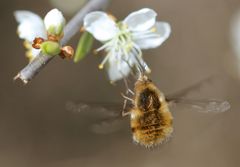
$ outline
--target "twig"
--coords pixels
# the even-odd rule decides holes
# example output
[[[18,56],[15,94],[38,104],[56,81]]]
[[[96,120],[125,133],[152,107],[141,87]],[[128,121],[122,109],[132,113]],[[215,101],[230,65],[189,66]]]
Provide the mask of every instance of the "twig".
[[[61,39],[61,44],[64,45],[79,31],[83,23],[83,19],[86,14],[93,11],[100,10],[105,10],[108,5],[110,1],[111,0],[90,0],[73,18],[69,21],[64,30],[64,36],[62,40]],[[40,53],[40,55],[38,56],[32,61],[23,69],[18,73],[16,77],[14,77],[14,80],[19,79],[20,79],[26,84],[36,76],[46,65],[49,62],[56,56],[50,56],[44,55]]]

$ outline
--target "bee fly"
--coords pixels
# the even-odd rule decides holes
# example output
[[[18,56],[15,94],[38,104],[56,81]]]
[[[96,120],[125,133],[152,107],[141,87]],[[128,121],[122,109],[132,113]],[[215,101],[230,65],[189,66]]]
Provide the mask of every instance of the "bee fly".
[[[133,136],[133,140],[138,143],[147,147],[151,147],[157,145],[161,143],[169,137],[173,131],[172,123],[173,117],[169,110],[168,104],[163,93],[162,93],[146,75],[141,75],[135,83],[134,92],[130,91],[135,97],[132,99],[124,95],[121,95],[126,99],[125,102],[126,105],[126,100],[130,100],[133,105],[127,112],[123,110],[122,114],[123,116],[130,115],[131,123],[131,128]]]
[[[173,129],[172,123],[173,119],[172,115],[168,107],[177,107],[182,105],[193,111],[205,113],[219,113],[224,112],[230,109],[230,104],[226,101],[222,100],[210,99],[192,99],[178,98],[187,92],[191,91],[192,88],[181,91],[180,94],[174,96],[165,98],[165,96],[146,75],[141,74],[135,83],[134,91],[131,91],[128,87],[126,80],[124,80],[127,88],[126,94],[131,93],[134,97],[130,98],[124,95],[121,95],[125,98],[122,116],[130,115],[130,124],[132,132],[133,140],[138,143],[146,147],[152,147],[156,145],[160,144],[171,136]],[[115,132],[121,129],[124,119],[121,119],[119,112],[121,104],[117,103],[109,102],[111,103],[95,103],[89,104],[81,103],[77,105],[72,104],[68,105],[68,110],[73,110],[79,112],[96,116],[96,114],[101,115],[101,121],[95,123],[90,125],[91,131],[97,134],[106,134],[110,133]],[[127,100],[131,101],[132,104],[128,110],[126,110]],[[200,86],[201,82],[191,86],[194,87]]]

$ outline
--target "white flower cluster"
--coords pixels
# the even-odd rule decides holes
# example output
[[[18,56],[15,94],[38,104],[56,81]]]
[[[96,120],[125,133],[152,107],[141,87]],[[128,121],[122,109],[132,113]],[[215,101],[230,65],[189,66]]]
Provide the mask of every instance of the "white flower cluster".
[[[20,38],[25,40],[26,48],[28,49],[27,56],[30,60],[34,59],[38,54],[39,56],[40,49],[36,49],[31,46],[35,38],[40,38],[47,39],[48,35],[57,36],[61,37],[63,35],[63,31],[65,24],[65,19],[62,14],[58,9],[52,9],[52,10],[48,12],[43,21],[41,17],[36,14],[29,11],[23,11],[25,10],[19,11],[15,11],[14,15],[18,23],[19,23],[18,28],[18,34]]]
[[[171,32],[171,29],[169,24],[165,22],[157,22],[156,19],[157,13],[151,9],[146,8],[136,11],[130,14],[122,21],[117,23],[107,14],[103,12],[98,11],[92,12],[85,16],[84,21],[84,28],[93,35],[96,39],[105,44],[96,51],[105,50],[107,54],[102,62],[99,67],[103,68],[104,64],[107,63],[108,74],[111,81],[119,80],[127,76],[130,72],[132,67],[143,67],[146,72],[151,71],[144,61],[142,57],[142,53],[141,49],[146,49],[155,48],[161,45],[169,36]]]

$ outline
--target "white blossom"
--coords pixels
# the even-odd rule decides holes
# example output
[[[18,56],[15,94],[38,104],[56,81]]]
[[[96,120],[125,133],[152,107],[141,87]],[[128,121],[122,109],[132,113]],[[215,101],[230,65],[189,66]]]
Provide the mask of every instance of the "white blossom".
[[[44,22],[42,18],[36,14],[30,11],[23,10],[15,11],[14,14],[16,20],[19,24],[17,30],[17,32],[20,38],[25,40],[24,43],[25,48],[26,46],[27,52],[26,52],[28,59],[33,60],[41,51],[40,49],[36,49],[32,47],[32,44],[34,39],[39,37],[47,40],[49,32],[48,31],[48,27],[51,26],[55,28],[55,29],[59,31],[60,29],[62,32],[65,24],[65,20],[62,15],[61,12],[56,9],[54,9],[47,13],[46,17],[45,15],[45,20],[48,20]],[[58,27],[59,25],[64,26],[62,27]],[[61,24],[60,22],[61,19]],[[51,23],[52,20],[52,25]]]
[[[31,47],[32,42],[35,38],[36,37],[40,37],[46,39],[47,37],[47,35],[44,24],[41,18],[36,14],[29,11],[21,10],[23,11],[16,11],[15,10],[14,15],[16,19],[19,24],[18,29],[17,27],[17,32],[20,38],[25,40],[24,45],[28,51],[26,52],[27,56],[30,60],[34,58],[38,55],[40,51],[39,49],[35,49]]]
[[[104,64],[107,63],[107,69],[110,80],[113,81],[119,80],[127,76],[130,72],[132,67],[144,68],[145,71],[150,72],[149,68],[145,62],[142,57],[142,53],[141,49],[146,49],[155,48],[159,46],[169,37],[171,30],[170,25],[165,22],[156,22],[157,13],[151,9],[145,8],[134,12],[128,15],[124,20],[117,23],[108,15],[106,13],[98,11],[96,12],[92,12],[85,16],[84,21],[84,25],[85,29],[93,35],[96,39],[105,44],[96,51],[106,50],[107,54],[100,65],[100,68],[103,68]]]
[[[44,19],[44,23],[46,28],[49,34],[50,33],[54,35],[61,35],[63,33],[63,29],[65,25],[66,22],[64,16],[63,18],[62,12],[57,9],[52,9],[52,10],[48,12]]]

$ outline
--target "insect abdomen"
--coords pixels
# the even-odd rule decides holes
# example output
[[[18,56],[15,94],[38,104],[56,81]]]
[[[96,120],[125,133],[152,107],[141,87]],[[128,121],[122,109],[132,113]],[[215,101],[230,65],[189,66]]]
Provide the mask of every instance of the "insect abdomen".
[[[151,112],[144,113],[141,115],[135,115],[137,116],[131,118],[131,127],[134,141],[147,147],[150,147],[159,144],[164,141],[167,137],[169,137],[173,130],[172,127],[172,117],[170,112],[164,112],[162,113],[158,111],[149,111]],[[132,111],[132,114],[136,114],[140,112],[135,111]]]

